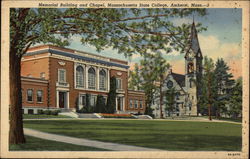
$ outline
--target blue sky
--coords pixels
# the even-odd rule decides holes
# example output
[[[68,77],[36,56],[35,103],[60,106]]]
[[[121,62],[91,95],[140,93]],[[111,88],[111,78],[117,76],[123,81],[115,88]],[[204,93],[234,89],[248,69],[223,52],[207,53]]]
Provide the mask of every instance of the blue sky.
[[[195,22],[199,22],[203,24],[203,26],[207,27],[207,31],[204,31],[198,36],[202,52],[204,56],[207,55],[215,60],[218,58],[224,58],[228,64],[232,69],[231,71],[237,79],[237,77],[241,76],[241,50],[242,28],[242,9],[238,8],[212,8],[207,10],[207,15],[203,17],[194,16]],[[84,51],[105,56],[119,59],[128,60],[133,69],[133,64],[138,62],[142,58],[138,55],[134,55],[130,60],[125,58],[122,54],[118,54],[115,50],[109,49],[99,52],[101,53],[96,52],[95,48],[91,46],[82,45],[80,41],[80,37],[75,36],[72,39],[71,45],[68,48]],[[172,63],[173,71],[179,73],[184,73],[184,61],[183,54],[179,54],[178,52],[174,52],[172,55],[163,55],[171,65]],[[172,19],[176,25],[184,23],[192,23],[193,19],[193,15],[189,17]]]

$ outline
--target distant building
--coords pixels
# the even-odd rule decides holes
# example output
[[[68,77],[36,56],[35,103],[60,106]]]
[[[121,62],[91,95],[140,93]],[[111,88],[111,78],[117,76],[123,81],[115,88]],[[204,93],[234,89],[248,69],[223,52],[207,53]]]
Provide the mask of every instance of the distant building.
[[[134,91],[128,90],[128,71],[129,67],[127,61],[120,60],[74,50],[50,45],[43,45],[30,48],[22,59],[21,65],[23,113],[36,114],[39,109],[59,109],[67,111],[76,111],[76,108],[83,108],[86,104],[86,94],[89,94],[90,100],[90,105],[94,107],[96,103],[97,95],[101,94],[106,100],[110,87],[110,77],[115,76],[116,78],[117,90],[116,109],[116,113],[145,113],[145,94],[140,91]]]
[[[197,115],[199,107],[198,102],[199,95],[201,94],[201,87],[198,83],[201,81],[202,75],[202,62],[203,58],[201,50],[199,44],[197,32],[195,25],[195,23],[192,24],[190,39],[190,44],[187,49],[186,53],[184,57],[185,63],[185,74],[179,74],[172,72],[172,69],[170,69],[164,81],[163,88],[163,92],[166,92],[167,90],[174,89],[175,91],[175,103],[173,107],[173,112],[169,112],[165,108],[166,99],[164,96],[163,105],[163,115],[168,116],[172,113],[173,116],[193,115]],[[156,117],[160,118],[160,104],[159,95],[156,95],[152,108],[154,109],[154,113]]]

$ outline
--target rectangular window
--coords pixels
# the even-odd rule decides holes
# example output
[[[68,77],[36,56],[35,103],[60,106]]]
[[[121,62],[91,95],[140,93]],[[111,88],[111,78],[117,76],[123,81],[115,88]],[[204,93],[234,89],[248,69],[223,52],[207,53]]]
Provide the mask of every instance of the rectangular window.
[[[58,69],[58,82],[65,83],[66,83],[66,70],[64,69]]]
[[[129,102],[130,108],[133,108],[133,100],[130,99]]]
[[[138,100],[135,100],[134,103],[135,109],[139,108],[138,107]]]
[[[143,109],[143,101],[140,101],[140,109]]]
[[[122,90],[122,79],[117,78],[116,81],[116,88],[120,90]]]
[[[32,109],[28,109],[28,114],[34,114],[34,110]]]
[[[27,100],[28,102],[32,102],[33,100],[33,90],[32,89],[28,89],[27,92]]]
[[[43,102],[43,91],[42,90],[38,90],[37,93],[37,102]]]

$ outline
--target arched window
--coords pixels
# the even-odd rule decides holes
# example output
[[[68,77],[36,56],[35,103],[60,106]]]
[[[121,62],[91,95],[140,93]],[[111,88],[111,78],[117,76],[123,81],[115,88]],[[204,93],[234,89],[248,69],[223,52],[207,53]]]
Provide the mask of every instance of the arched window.
[[[84,70],[82,66],[77,66],[76,71],[76,87],[84,87]]]
[[[188,87],[192,88],[192,80],[190,78],[189,82],[190,86]]]
[[[188,64],[188,73],[193,73],[194,71],[194,66],[192,62],[191,62],[189,63]]]
[[[88,88],[91,89],[95,89],[96,87],[96,75],[95,70],[92,66],[90,69],[89,67],[88,74]]]
[[[99,89],[102,90],[106,90],[106,74],[105,70],[102,69],[99,73]]]

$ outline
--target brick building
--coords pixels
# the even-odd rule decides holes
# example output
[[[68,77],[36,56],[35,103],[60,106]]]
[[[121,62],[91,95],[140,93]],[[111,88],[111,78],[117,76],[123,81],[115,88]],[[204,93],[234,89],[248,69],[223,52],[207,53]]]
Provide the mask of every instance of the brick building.
[[[101,94],[106,100],[109,91],[110,83],[110,77],[115,76],[116,78],[117,90],[116,109],[116,113],[145,113],[145,96],[144,92],[128,90],[128,71],[129,67],[127,61],[124,61],[88,53],[74,50],[50,45],[43,45],[30,48],[22,59],[21,66],[22,85],[23,105],[23,109],[24,113],[36,114],[39,109],[56,109],[76,111],[76,108],[81,108],[85,106],[86,102],[86,94],[89,94],[90,102],[90,106],[95,106],[97,95]]]

